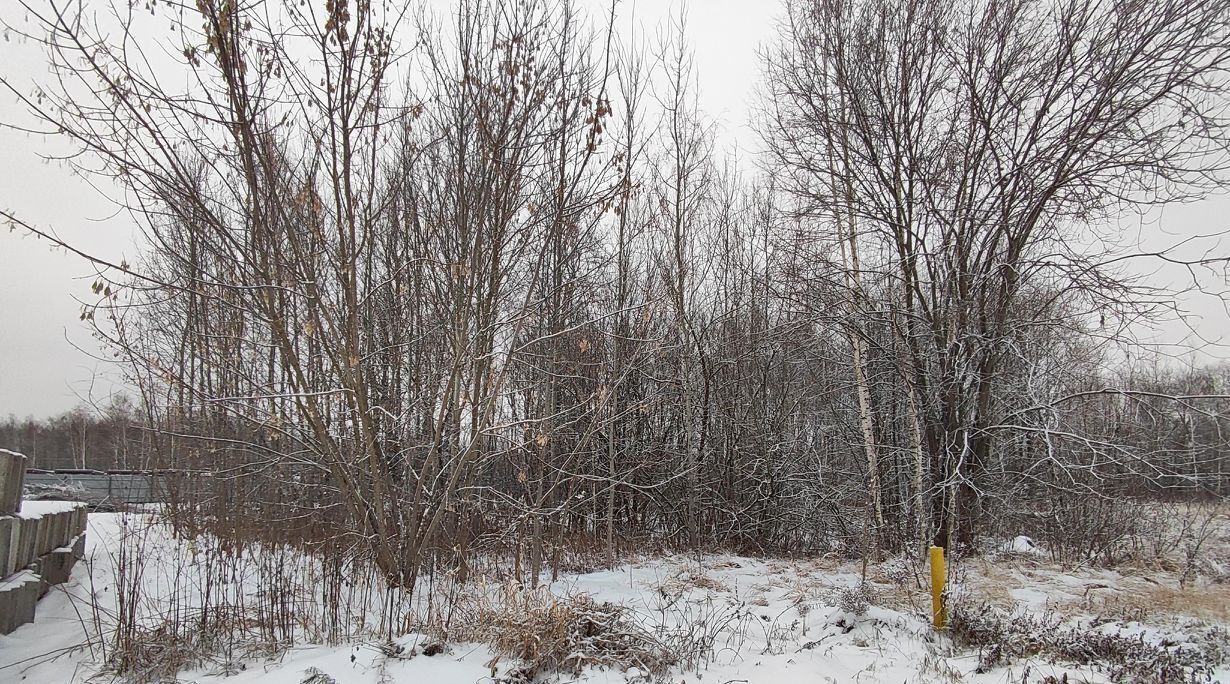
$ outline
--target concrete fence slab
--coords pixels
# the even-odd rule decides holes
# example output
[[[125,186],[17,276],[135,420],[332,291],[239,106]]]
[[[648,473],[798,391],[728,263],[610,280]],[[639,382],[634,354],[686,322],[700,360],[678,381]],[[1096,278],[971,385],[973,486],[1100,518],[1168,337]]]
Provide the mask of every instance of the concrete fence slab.
[[[9,634],[21,625],[33,621],[38,598],[39,599],[42,581],[37,574],[25,570],[0,584],[0,634]]]
[[[0,516],[0,634],[10,633],[21,625],[33,620],[36,601],[54,585],[67,581],[74,565],[84,555],[85,531],[88,518],[84,503],[58,501],[27,501],[20,511]]]
[[[11,515],[20,512],[22,491],[25,473],[25,456],[16,452],[0,449],[0,515]]]

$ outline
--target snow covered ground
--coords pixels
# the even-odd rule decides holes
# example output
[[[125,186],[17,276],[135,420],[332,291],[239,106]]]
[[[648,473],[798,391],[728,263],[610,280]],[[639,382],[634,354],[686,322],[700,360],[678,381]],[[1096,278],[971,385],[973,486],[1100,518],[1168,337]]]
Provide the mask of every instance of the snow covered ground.
[[[981,669],[978,649],[957,647],[950,637],[929,628],[927,594],[917,581],[921,569],[897,559],[871,566],[869,592],[860,592],[859,565],[824,559],[786,560],[707,556],[655,559],[615,569],[565,576],[549,587],[557,597],[590,596],[596,604],[617,602],[645,632],[676,644],[689,643],[696,657],[674,666],[664,680],[683,684],[749,682],[777,684],[844,682],[1000,682],[1089,681],[1110,681],[1098,666],[1049,661],[1045,653]],[[954,593],[963,601],[992,603],[1008,613],[1024,610],[1059,615],[1065,624],[1103,633],[1126,633],[1174,649],[1192,648],[1224,625],[1230,593],[1225,585],[1207,585],[1181,592],[1167,585],[1174,575],[1088,569],[1061,573],[1019,538],[1000,556],[972,560],[959,566]],[[247,651],[224,659],[206,659],[179,673],[177,681],[288,684],[382,684],[386,682],[491,683],[511,680],[518,663],[481,643],[446,643],[443,652],[428,656],[422,650],[432,640],[421,634],[406,634],[390,642],[372,635],[341,646],[296,646],[276,652]],[[149,517],[100,512],[90,516],[86,562],[79,564],[71,581],[55,589],[41,601],[36,621],[0,638],[0,682],[108,682],[116,679],[103,664],[106,640],[99,637],[113,618],[116,593],[127,589],[115,584],[116,563],[125,562],[117,552],[121,535]],[[156,570],[192,543],[160,538],[152,541],[140,587],[144,600],[154,604],[192,584],[166,581],[170,575]],[[546,681],[602,683],[651,681],[651,674],[635,667],[618,666],[545,676]],[[1230,683],[1230,670],[1223,663],[1212,678]],[[1188,600],[1160,600],[1177,592]]]

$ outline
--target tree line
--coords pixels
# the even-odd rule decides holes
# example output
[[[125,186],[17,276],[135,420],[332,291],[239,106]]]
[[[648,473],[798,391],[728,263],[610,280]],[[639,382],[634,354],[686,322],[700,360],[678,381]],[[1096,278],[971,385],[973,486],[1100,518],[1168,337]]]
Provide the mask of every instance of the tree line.
[[[1131,209],[1201,197],[1224,184],[1230,3],[1222,1],[789,0],[776,43],[765,49],[755,123],[764,147],[749,163],[723,150],[699,100],[682,20],[645,42],[616,31],[619,3],[587,13],[566,0],[464,0],[441,16],[411,2],[248,3],[202,0],[193,7],[153,6],[150,18],[116,3],[112,17],[85,14],[70,3],[24,1],[56,74],[32,95],[4,81],[39,116],[79,146],[81,169],[113,178],[144,239],[134,263],[101,264],[93,302],[82,311],[138,390],[145,449],[157,464],[212,473],[180,483],[171,510],[185,525],[340,551],[375,563],[390,586],[413,588],[422,569],[500,556],[531,582],[579,548],[615,561],[630,547],[727,548],[759,552],[917,553],[929,543],[974,550],[987,535],[1015,535],[1086,500],[1223,496],[1227,490],[1227,367],[1188,368],[1145,353],[1132,340],[1141,323],[1169,314],[1173,295],[1138,275],[1146,259],[1218,268],[1226,259],[1116,249],[1108,221]]]
[[[27,469],[141,470],[149,467],[149,450],[143,445],[142,428],[144,421],[137,407],[124,395],[117,395],[113,400],[102,406],[81,406],[48,418],[19,418],[11,414],[0,421],[0,447],[25,455]]]

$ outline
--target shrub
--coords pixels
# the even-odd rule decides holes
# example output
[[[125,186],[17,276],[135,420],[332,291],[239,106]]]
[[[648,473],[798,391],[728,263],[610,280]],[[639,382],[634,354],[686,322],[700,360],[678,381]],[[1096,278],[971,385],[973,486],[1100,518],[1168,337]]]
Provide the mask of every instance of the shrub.
[[[851,587],[839,587],[833,591],[833,601],[841,611],[857,616],[863,616],[871,606],[875,604],[876,600],[875,594],[870,584],[861,581],[858,585]]]
[[[1103,668],[1111,681],[1141,684],[1172,684],[1180,682],[1206,682],[1211,680],[1213,670],[1226,656],[1220,649],[1193,644],[1156,643],[1146,640],[1143,634],[1125,635],[1065,625],[1051,613],[1038,615],[1027,612],[1007,615],[986,603],[972,607],[959,604],[953,607],[949,624],[949,633],[958,644],[980,649],[977,673],[985,673],[995,667],[1009,664],[1013,659],[1044,654],[1062,660],[1080,664],[1090,664]],[[1214,644],[1225,637],[1223,629],[1209,639]]]

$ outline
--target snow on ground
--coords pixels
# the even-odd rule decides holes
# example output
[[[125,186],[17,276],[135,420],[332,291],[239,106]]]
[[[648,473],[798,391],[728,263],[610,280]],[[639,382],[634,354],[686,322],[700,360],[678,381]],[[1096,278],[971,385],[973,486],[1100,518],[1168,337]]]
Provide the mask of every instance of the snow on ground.
[[[1044,662],[1036,658],[978,673],[978,652],[954,648],[950,639],[931,630],[926,592],[916,581],[920,569],[898,559],[872,566],[872,596],[860,598],[858,565],[834,561],[757,559],[731,556],[660,558],[614,569],[564,576],[549,587],[559,597],[580,593],[628,607],[648,630],[710,645],[702,661],[673,671],[668,681],[686,684],[742,682],[779,684],[845,682],[1020,682],[1027,669],[1030,683],[1066,673],[1071,681],[1108,681],[1092,668]],[[111,513],[90,514],[86,557],[67,584],[54,588],[40,603],[36,621],[0,638],[0,682],[112,682],[101,666],[97,621],[105,623],[117,588],[113,584],[116,545],[124,527],[140,516]],[[178,682],[298,684],[380,684],[403,681],[447,684],[494,683],[513,664],[496,659],[489,645],[453,643],[437,656],[416,655],[429,638],[412,633],[396,640],[392,648],[375,637],[343,646],[299,646],[271,656],[252,655],[179,673]],[[985,598],[1012,610],[1067,610],[1074,621],[1097,609],[1088,594],[1139,589],[1140,578],[1115,571],[1091,570],[1061,573],[1018,540],[1011,541],[1004,557],[971,561],[960,568],[955,594],[971,599]],[[1182,642],[1181,624],[1170,614],[1155,617],[1140,613],[1141,620],[1108,619],[1097,629],[1145,634],[1150,640]],[[649,681],[644,672],[590,669],[577,676],[557,676],[556,681],[601,684]],[[150,601],[178,588],[167,583],[163,573],[148,572],[142,590]],[[146,562],[169,562],[168,545]],[[1230,669],[1222,669],[1215,678],[1230,683]]]
[[[104,546],[114,535],[115,515],[92,515],[87,522],[86,562],[76,564],[69,582],[53,587],[39,602],[34,622],[23,626],[8,635],[0,635],[0,682],[30,681],[39,684],[78,681],[93,671],[88,665],[93,653],[88,644],[96,640],[97,631],[92,627],[90,593],[91,574],[88,567],[92,556],[105,556]],[[23,501],[22,514],[30,514],[47,506],[74,505],[68,502],[43,502]],[[95,568],[97,576],[109,575],[109,568]]]
[[[22,500],[21,509],[17,515],[22,518],[31,519],[72,510],[84,506],[80,502],[73,501]]]

